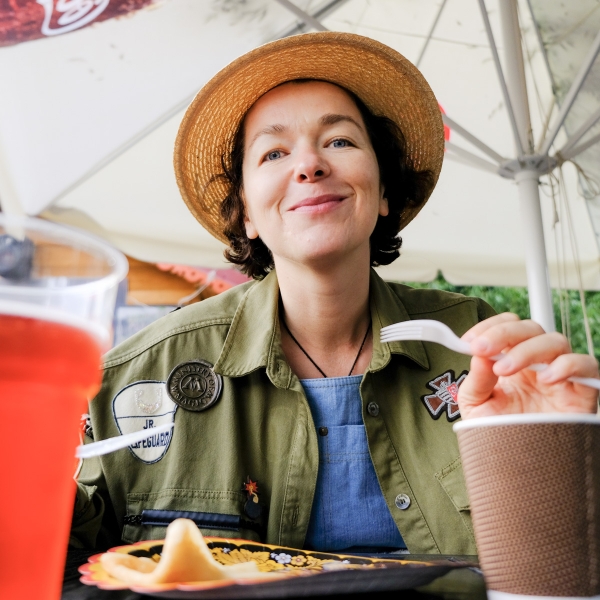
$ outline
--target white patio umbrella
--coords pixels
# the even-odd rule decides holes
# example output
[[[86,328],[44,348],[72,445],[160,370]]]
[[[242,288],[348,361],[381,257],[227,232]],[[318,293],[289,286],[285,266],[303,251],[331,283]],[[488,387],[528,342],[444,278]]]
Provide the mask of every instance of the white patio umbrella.
[[[0,81],[7,82],[0,94],[0,201],[4,210],[19,210],[82,226],[107,238],[132,256],[145,260],[223,267],[222,248],[189,215],[179,197],[172,170],[171,152],[178,124],[193,93],[230,60],[260,43],[311,27],[360,33],[389,44],[417,63],[434,89],[452,130],[440,183],[420,216],[403,233],[403,256],[381,271],[386,277],[399,280],[432,280],[440,270],[454,284],[529,285],[533,317],[550,330],[553,326],[546,264],[554,285],[600,289],[600,255],[594,229],[600,231],[595,201],[577,196],[578,173],[565,167],[565,187],[570,201],[542,194],[540,208],[537,181],[555,165],[555,146],[567,157],[596,136],[598,97],[590,80],[596,73],[600,14],[596,0],[581,0],[566,8],[558,1],[402,0],[210,0],[165,0],[153,3],[141,0],[135,6],[147,6],[127,16],[0,48]],[[57,26],[64,0],[44,0],[39,8],[55,10],[48,26]],[[595,162],[586,157],[592,147],[578,155],[582,167],[593,176]],[[0,43],[11,43],[10,29],[0,13]],[[570,140],[561,127],[565,113]],[[537,136],[531,146],[529,122]],[[556,42],[556,33],[562,26],[566,33]],[[521,39],[524,43],[525,62],[521,62]],[[568,239],[569,229],[576,232],[575,240]]]

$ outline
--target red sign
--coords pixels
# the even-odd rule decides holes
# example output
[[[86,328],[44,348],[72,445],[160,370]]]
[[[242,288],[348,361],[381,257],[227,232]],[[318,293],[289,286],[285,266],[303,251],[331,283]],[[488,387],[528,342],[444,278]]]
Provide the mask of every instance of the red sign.
[[[449,141],[450,139],[450,133],[451,129],[448,125],[444,124],[444,135],[445,141]],[[445,115],[446,113],[442,106],[438,103],[441,112]]]
[[[37,39],[59,35],[80,29],[93,23],[125,15],[151,4],[154,0],[0,0],[0,46],[6,46]]]

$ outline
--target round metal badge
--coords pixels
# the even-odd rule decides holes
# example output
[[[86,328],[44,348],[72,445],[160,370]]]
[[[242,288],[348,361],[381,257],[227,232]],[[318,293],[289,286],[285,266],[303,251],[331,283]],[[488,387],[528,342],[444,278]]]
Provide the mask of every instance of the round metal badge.
[[[219,398],[222,387],[222,377],[214,372],[213,365],[206,361],[199,359],[182,363],[174,368],[167,379],[166,386],[167,392],[172,401],[183,409],[197,412],[205,410],[215,404]]]

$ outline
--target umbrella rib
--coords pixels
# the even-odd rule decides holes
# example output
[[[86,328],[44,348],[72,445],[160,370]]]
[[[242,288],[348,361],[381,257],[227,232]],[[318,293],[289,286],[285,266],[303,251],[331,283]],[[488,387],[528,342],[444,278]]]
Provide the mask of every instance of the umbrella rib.
[[[555,83],[553,74],[551,70],[545,45],[544,44],[540,28],[537,20],[536,19],[531,0],[526,0],[529,10],[540,49],[553,88],[555,89]]]
[[[564,146],[559,151],[562,156],[566,156],[566,153],[577,144],[580,140],[596,123],[600,118],[600,107],[596,112],[592,114],[568,140]]]
[[[482,151],[499,164],[503,164],[507,159],[503,157],[488,146],[478,138],[472,134],[445,114],[442,114],[443,121],[450,129],[455,131]]]
[[[596,58],[600,50],[600,30],[596,36],[589,52],[572,84],[565,98],[556,122],[551,132],[546,139],[542,148],[541,153],[543,155],[547,154],[555,139],[579,93]]]
[[[587,141],[579,145],[574,148],[570,148],[566,151],[556,153],[561,157],[563,162],[572,159],[600,141],[600,132]]]
[[[531,0],[526,0],[528,11],[536,37],[539,50],[543,58],[552,91],[549,107],[545,108],[538,86],[536,79],[537,69],[534,69],[532,60],[535,52],[531,52],[527,41],[527,37],[521,33],[521,44],[525,51],[524,55],[527,59],[527,64],[529,68],[531,81],[534,89],[540,115],[543,119],[542,125],[537,143],[532,139],[534,152],[538,152],[543,144],[545,136],[548,131],[556,103],[555,90],[555,84],[548,60],[547,53],[543,41],[540,28],[536,20]],[[519,21],[523,22],[522,17],[519,17]],[[531,133],[533,139],[533,129]]]
[[[310,16],[316,19],[321,19],[326,17],[330,14],[337,11],[341,6],[350,0],[331,0],[330,2],[321,8],[310,14]],[[287,30],[281,35],[276,37],[275,39],[280,39],[301,33],[305,31],[306,23],[303,22],[295,25]]]
[[[492,30],[484,0],[479,0],[479,4],[486,31],[493,57],[502,92],[507,109],[519,157],[524,156],[524,151],[521,139],[517,125],[510,96],[507,88],[500,61]]]
[[[426,38],[423,46],[419,56],[415,64],[418,69],[430,42],[443,10],[446,4],[447,0],[443,0],[428,34]]]
[[[117,158],[154,131],[175,115],[189,106],[195,95],[194,94],[179,103],[161,116],[104,157],[93,166],[80,177],[57,194],[48,204],[49,207],[61,199],[111,163]]]
[[[319,20],[300,8],[289,0],[276,0],[279,4],[294,14],[299,18],[306,24],[318,31],[329,31]]]
[[[499,170],[498,166],[448,141],[445,144],[446,149],[452,153],[456,154],[461,160],[458,162],[465,162],[471,166],[479,168],[483,170],[498,174]],[[457,158],[453,156],[448,155],[448,158]]]

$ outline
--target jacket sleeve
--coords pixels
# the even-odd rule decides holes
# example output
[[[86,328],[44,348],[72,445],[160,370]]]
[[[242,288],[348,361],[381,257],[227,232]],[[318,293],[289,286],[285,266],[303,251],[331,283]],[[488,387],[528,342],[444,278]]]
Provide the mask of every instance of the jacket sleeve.
[[[78,548],[96,548],[96,541],[101,524],[104,511],[104,502],[101,496],[96,493],[97,487],[87,485],[77,481],[77,486],[75,504],[69,542],[69,547]]]
[[[84,461],[76,482],[77,486],[74,510],[69,541],[69,546],[73,548],[80,548],[105,549],[120,543],[121,537],[118,532],[118,526],[108,495],[106,483],[100,459],[95,457]]]

